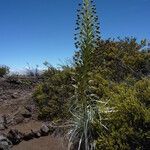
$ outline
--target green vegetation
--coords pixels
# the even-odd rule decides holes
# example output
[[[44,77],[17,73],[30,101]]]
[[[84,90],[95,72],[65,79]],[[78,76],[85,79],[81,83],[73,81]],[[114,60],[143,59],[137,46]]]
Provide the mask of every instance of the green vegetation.
[[[139,50],[142,46],[142,44],[138,44],[135,38],[126,38],[124,39],[118,39],[118,41],[115,41],[110,39],[106,40],[102,40],[98,42],[98,47],[95,51],[94,56],[94,61],[92,62],[94,70],[98,70],[109,80],[111,80],[116,82],[120,82],[124,80],[129,77],[135,78],[137,79],[141,79],[141,78],[150,74],[150,55],[149,53],[145,53],[139,52]]]
[[[9,67],[5,66],[0,66],[0,77],[4,77],[3,76],[8,74],[9,72]]]
[[[107,94],[107,99],[111,100],[110,101],[110,105],[113,109],[111,113],[105,113],[105,119],[106,117],[105,123],[107,126],[108,130],[102,130],[96,122],[95,128],[99,135],[97,142],[97,150],[103,149],[110,150],[139,150],[148,149],[149,141],[150,136],[149,138],[150,131],[149,133],[150,119],[150,107],[147,106],[150,97],[148,97],[149,93],[148,91],[150,88],[150,80],[148,79],[142,79],[137,82],[133,85],[132,86],[125,83],[122,83],[118,85],[113,85],[113,87],[111,88]],[[139,93],[139,91],[143,91],[143,87],[144,89],[144,93]],[[145,94],[146,92],[146,96],[145,98]]]
[[[129,38],[114,40],[109,39],[105,40],[101,39],[100,36],[98,18],[96,15],[96,9],[93,1],[87,0],[83,0],[83,4],[79,4],[80,9],[78,10],[76,26],[77,25],[75,37],[76,42],[75,45],[77,49],[73,58],[74,62],[72,67],[67,66],[62,68],[60,70],[49,66],[47,71],[43,75],[44,80],[42,84],[38,85],[36,90],[33,96],[39,108],[39,115],[40,119],[61,120],[63,124],[65,121],[70,122],[69,137],[69,149],[78,150],[138,150],[148,149],[150,138],[150,134],[149,130],[150,124],[150,53],[145,53],[138,51],[144,44],[144,42],[138,43],[135,38]]]
[[[71,96],[73,92],[73,87],[71,86],[73,82],[71,79],[72,71],[70,68],[66,68],[63,70],[58,70],[52,67],[49,67],[47,71],[44,74],[44,80],[42,84],[38,85],[35,92],[33,96],[39,107],[39,117],[47,119],[46,118],[58,120],[61,118],[64,120],[66,120],[69,116],[68,110],[69,108],[69,102],[68,100]]]
[[[72,115],[71,122],[73,126],[69,131],[70,135],[69,140],[69,149],[76,149],[80,150],[81,149],[88,150],[93,149],[95,144],[94,139],[95,137],[93,136],[94,132],[93,131],[93,125],[96,118],[100,125],[104,126],[101,121],[101,110],[98,109],[97,101],[99,100],[99,96],[96,93],[96,87],[92,84],[93,80],[92,63],[94,60],[93,54],[95,53],[95,49],[97,48],[97,41],[100,40],[100,33],[99,29],[98,16],[96,16],[96,10],[95,6],[92,1],[87,0],[83,0],[83,2],[81,5],[79,10],[77,10],[78,14],[77,15],[77,23],[76,21],[77,29],[76,27],[77,32],[75,35],[76,44],[75,42],[76,47],[78,50],[75,55],[74,60],[76,72],[75,73],[75,78],[76,84],[73,85],[75,89],[74,95],[72,97],[72,103],[70,110]]]

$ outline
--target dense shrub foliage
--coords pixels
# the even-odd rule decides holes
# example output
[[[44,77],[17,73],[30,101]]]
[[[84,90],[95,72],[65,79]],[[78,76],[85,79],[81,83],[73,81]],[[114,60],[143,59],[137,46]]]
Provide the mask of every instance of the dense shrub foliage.
[[[107,129],[103,127],[95,120],[94,129],[95,134],[94,134],[97,145],[97,150],[103,149],[110,150],[124,149],[125,150],[138,149],[140,150],[147,149],[149,144],[149,140],[150,112],[150,78],[148,77],[138,80],[134,78],[128,78],[120,83],[115,82],[103,77],[98,71],[92,72],[90,85],[94,87],[93,91],[97,94],[101,102],[107,102],[106,107],[101,107],[102,105],[98,103],[99,109],[103,112],[102,116],[102,120],[103,124],[107,127]],[[47,118],[52,120],[59,119],[65,120],[69,118],[70,114],[69,110],[70,104],[70,98],[72,97],[74,90],[72,86],[75,82],[71,79],[74,77],[73,69],[68,68],[63,70],[59,70],[51,69],[45,73],[45,81],[37,87],[36,91],[34,94],[35,99],[39,107],[39,114],[41,118]]]
[[[105,127],[101,126],[99,122],[95,119],[92,129],[93,129],[96,146],[97,150],[103,149],[106,150],[129,150],[133,149],[138,150],[148,149],[149,142],[150,110],[150,80],[149,76],[150,74],[149,70],[150,64],[150,57],[149,53],[142,53],[137,50],[141,47],[135,40],[131,39],[127,42],[126,39],[118,42],[106,40],[107,41],[100,41],[99,47],[97,47],[97,51],[93,54],[95,56],[95,60],[92,62],[93,66],[93,70],[90,74],[90,86],[94,88],[89,92],[94,93],[98,96],[100,103],[96,103],[102,113],[101,116],[101,121]],[[39,116],[42,118],[47,118],[52,120],[59,119],[65,120],[69,118],[70,114],[69,109],[72,103],[71,99],[74,94],[74,74],[78,70],[67,67],[65,69],[59,70],[53,68],[49,68],[44,74],[44,82],[38,86],[34,94],[34,97],[39,107]],[[124,45],[122,50],[113,45]],[[103,53],[99,52],[103,49]],[[106,104],[102,107],[102,103]],[[133,42],[135,44],[130,44]],[[118,54],[120,51],[120,55]]]
[[[95,6],[91,0],[83,0],[83,3],[78,5],[80,6],[78,11],[76,25],[77,25],[75,37],[76,42],[75,45],[78,50],[73,57],[74,63],[74,67],[65,67],[60,70],[58,70],[52,67],[48,67],[48,70],[43,74],[44,82],[38,86],[34,94],[34,98],[39,108],[39,115],[41,119],[46,118],[52,120],[60,119],[63,123],[67,118],[67,121],[71,121],[72,129],[71,127],[69,140],[70,142],[69,149],[78,150],[138,150],[145,150],[149,148],[150,142],[150,82],[150,53],[146,52],[140,52],[139,49],[144,46],[144,42],[138,43],[135,38],[129,38],[114,40],[109,39],[105,40],[100,39],[99,24]]]
[[[93,68],[97,70],[100,70],[101,74],[109,80],[112,80],[116,82],[120,82],[129,77],[134,77],[139,79],[150,74],[150,53],[143,53],[138,50],[142,47],[142,44],[138,44],[135,38],[124,38],[126,39],[116,41],[108,39],[109,40],[102,40],[98,42],[98,46],[94,54]]]
[[[8,74],[9,72],[9,67],[5,66],[0,66],[0,77],[4,77],[3,76]]]
[[[60,70],[50,66],[46,61],[45,64],[48,68],[42,75],[38,69],[37,65],[35,69],[29,66],[25,73],[29,78],[33,77],[37,77],[35,82],[40,79],[42,80],[35,90],[33,97],[38,107],[39,113],[39,118],[53,121],[57,121],[70,123],[69,138],[69,145],[68,150],[146,150],[150,149],[150,52],[143,52],[139,50],[146,44],[144,40],[138,43],[135,38],[127,38],[115,40],[109,39],[105,40],[101,39],[98,20],[98,16],[96,14],[96,8],[93,0],[82,0],[82,4],[80,4],[77,13],[75,41],[75,45],[77,49],[73,58],[73,63],[71,67],[67,66],[63,66]],[[0,77],[3,77],[9,73],[9,68],[6,66],[0,66]],[[21,82],[30,87],[33,83],[29,80]],[[9,82],[20,83],[14,79],[17,77],[10,76]]]
[[[107,95],[107,99],[109,99],[110,106],[113,108],[113,111],[109,113],[105,113],[105,119],[107,120],[104,121],[108,129],[107,130],[103,130],[98,126],[100,125],[96,124],[96,131],[98,132],[99,136],[98,140],[97,141],[97,150],[103,149],[110,150],[139,150],[148,149],[150,142],[149,136],[150,132],[149,133],[150,121],[150,108],[146,106],[146,103],[148,103],[150,97],[148,97],[149,93],[148,91],[150,87],[150,80],[148,79],[143,79],[134,84],[132,86],[125,83],[122,83],[118,85],[114,85],[109,91]],[[143,87],[144,88],[144,92],[139,93],[139,91],[143,91]],[[146,98],[145,96],[146,93]]]
[[[33,96],[39,107],[39,116],[40,118],[59,119],[66,119],[69,115],[69,99],[73,92],[72,82],[71,78],[72,70],[69,68],[67,68],[63,70],[58,70],[53,68],[49,68],[48,71],[45,72],[43,76],[44,76],[44,81],[42,84],[38,85],[35,92]]]

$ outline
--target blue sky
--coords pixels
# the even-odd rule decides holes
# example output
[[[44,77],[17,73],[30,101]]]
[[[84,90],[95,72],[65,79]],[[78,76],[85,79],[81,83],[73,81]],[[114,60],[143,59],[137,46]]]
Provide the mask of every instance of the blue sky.
[[[67,58],[71,58],[75,49],[73,37],[75,24],[77,4],[82,0],[0,0],[0,64],[4,64],[9,66],[12,68],[21,68],[25,67],[28,62],[31,66],[40,65],[45,61],[47,61],[54,65],[59,64]],[[103,38],[133,36],[140,40],[144,38],[150,39],[150,0],[95,0],[96,2],[98,15],[99,15],[101,27],[101,35]]]

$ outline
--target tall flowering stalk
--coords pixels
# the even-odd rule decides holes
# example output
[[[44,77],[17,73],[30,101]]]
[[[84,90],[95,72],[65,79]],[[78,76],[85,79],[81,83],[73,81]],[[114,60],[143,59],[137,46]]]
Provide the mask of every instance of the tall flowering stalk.
[[[78,32],[75,35],[75,45],[78,50],[78,53],[77,51],[75,57],[75,61],[76,65],[82,68],[81,70],[83,71],[84,69],[84,75],[86,70],[86,72],[87,72],[91,70],[91,63],[92,55],[96,46],[97,46],[96,42],[100,39],[99,25],[98,21],[98,17],[96,14],[96,9],[94,3],[93,5],[93,1],[87,0],[83,0],[83,4],[79,4],[80,9],[77,10],[77,16],[76,25],[76,29],[74,29]]]
[[[78,95],[80,92],[80,98],[83,103],[83,100],[85,105],[86,103],[85,88],[87,87],[89,79],[89,74],[92,70],[92,66],[93,56],[94,51],[97,46],[97,42],[100,38],[100,33],[99,29],[100,29],[98,21],[98,17],[96,14],[96,10],[93,0],[92,1],[88,0],[83,0],[82,4],[79,4],[79,8],[80,7],[77,11],[76,29],[75,29],[77,33],[75,35],[75,45],[78,50],[75,54],[74,59],[74,60],[76,67],[76,80],[78,83],[78,90],[79,88]]]
[[[99,101],[99,97],[94,93],[95,88],[91,84],[93,81],[91,77],[92,73],[92,65],[93,55],[94,51],[97,46],[97,41],[100,40],[100,33],[99,29],[98,17],[96,14],[96,9],[93,0],[92,1],[88,0],[83,0],[81,5],[80,3],[79,6],[80,7],[77,11],[76,29],[75,29],[77,33],[75,35],[75,45],[78,51],[75,54],[74,59],[76,71],[75,78],[76,81],[75,90],[74,96],[72,97],[73,103],[70,109],[71,114],[72,112],[73,120],[72,118],[73,127],[70,131],[69,133],[70,137],[70,140],[68,149],[74,148],[76,150],[91,150],[95,149],[95,146],[93,134],[94,134],[93,127],[95,117],[98,116],[100,120],[100,115],[99,110],[97,106],[97,102]]]

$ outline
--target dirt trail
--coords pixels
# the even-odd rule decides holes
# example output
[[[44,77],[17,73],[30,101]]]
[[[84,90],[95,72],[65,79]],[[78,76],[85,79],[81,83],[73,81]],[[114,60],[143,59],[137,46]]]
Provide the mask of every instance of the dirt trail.
[[[16,129],[21,132],[24,133],[28,133],[32,130],[34,131],[39,130],[43,122],[42,121],[38,121],[37,116],[37,111],[36,106],[32,98],[33,91],[35,86],[34,87],[31,83],[32,86],[27,86],[23,84],[22,85],[22,81],[16,82],[17,81],[10,82],[10,80],[6,79],[0,79],[0,117],[3,116],[8,116],[9,120],[12,116],[11,122],[12,121],[8,128],[4,129],[5,130],[0,130],[0,133],[7,133],[11,129]],[[37,139],[33,139],[29,141],[24,141],[17,145],[13,146],[12,150],[65,150],[67,149],[65,144],[64,143],[63,138],[59,137],[51,136],[47,136],[41,137]],[[22,113],[26,112],[26,107],[28,107],[33,110],[32,111],[32,116],[28,118],[23,118]]]
[[[36,139],[29,141],[25,142],[27,141],[24,141],[18,145],[13,147],[12,150],[66,150],[66,146],[65,146],[62,138],[58,137],[49,136],[47,137],[42,137],[38,139]]]
[[[38,139],[34,139],[29,141],[24,141],[19,144],[20,145],[16,145],[11,149],[14,150],[66,150],[66,146],[67,147],[63,139],[59,135],[58,137],[51,135],[43,137],[42,137]],[[38,121],[33,121],[33,120],[27,123],[22,124],[14,126],[12,129],[18,129],[20,131],[25,133],[26,131],[27,133],[32,129],[39,129],[41,126],[42,122]]]
[[[33,90],[27,91],[24,90],[24,91],[9,89],[11,90],[7,90],[3,96],[4,99],[5,97],[5,99],[0,101],[0,114],[11,114],[16,112],[20,110],[22,110],[20,109],[27,105],[28,101],[29,103],[32,97],[32,94]]]

